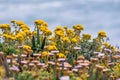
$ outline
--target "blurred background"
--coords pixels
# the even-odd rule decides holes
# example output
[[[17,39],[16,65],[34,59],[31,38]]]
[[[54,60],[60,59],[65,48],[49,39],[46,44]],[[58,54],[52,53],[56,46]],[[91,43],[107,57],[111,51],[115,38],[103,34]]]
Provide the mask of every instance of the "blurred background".
[[[99,30],[103,30],[107,32],[107,34],[110,39],[110,41],[109,42],[114,45],[119,45],[120,47],[120,0],[0,0],[0,24],[5,23],[10,23],[10,20],[20,20],[24,22],[30,26],[32,31],[34,25],[34,20],[38,19],[42,19],[47,22],[48,22],[49,26],[49,27],[52,31],[56,26],[60,25],[63,26],[67,26],[71,28],[72,28],[73,25],[78,24],[83,24],[85,28],[85,30],[81,33],[88,33],[92,34],[92,37],[96,37]]]

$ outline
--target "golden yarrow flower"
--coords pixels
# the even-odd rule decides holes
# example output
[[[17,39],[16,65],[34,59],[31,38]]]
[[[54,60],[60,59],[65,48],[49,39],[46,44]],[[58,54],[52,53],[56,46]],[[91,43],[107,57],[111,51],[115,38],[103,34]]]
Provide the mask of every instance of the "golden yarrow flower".
[[[57,54],[58,58],[66,58],[66,57],[63,53],[59,53]]]
[[[78,24],[72,27],[76,30],[81,30],[79,31],[84,30],[84,26],[82,24]]]
[[[99,31],[98,34],[99,37],[107,37],[107,35],[105,31]]]
[[[57,50],[57,47],[54,45],[50,46],[47,48],[50,50]]]
[[[19,26],[26,24],[25,23],[21,21],[16,21],[16,24]]]
[[[82,37],[83,35],[83,39],[88,40],[92,39],[91,38],[91,35],[89,34],[83,34]]]
[[[66,37],[63,37],[62,41],[63,40],[65,42],[70,43],[70,39]]]
[[[45,22],[42,20],[35,20],[34,24],[35,23],[37,25],[41,25]]]
[[[49,53],[45,51],[43,52],[42,53],[43,58],[44,57],[48,55]]]
[[[29,45],[25,45],[24,44],[23,49],[27,50],[31,50],[31,47]]]

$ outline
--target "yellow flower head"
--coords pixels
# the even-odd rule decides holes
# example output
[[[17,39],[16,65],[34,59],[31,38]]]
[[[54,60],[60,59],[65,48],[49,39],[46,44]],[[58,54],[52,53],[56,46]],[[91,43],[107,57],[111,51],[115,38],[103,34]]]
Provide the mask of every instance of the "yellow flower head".
[[[63,53],[59,53],[56,55],[60,58],[66,58],[66,57]]]
[[[54,32],[59,31],[64,32],[64,28],[63,30],[62,26],[57,26],[54,31]]]
[[[55,34],[57,36],[64,37],[64,33],[61,31],[56,31]]]
[[[72,38],[71,42],[76,43],[77,43],[77,39],[76,38]]]
[[[98,34],[99,37],[107,37],[107,35],[105,31],[99,31]]]
[[[109,47],[110,45],[108,42],[104,42],[103,44],[105,47]]]
[[[82,37],[83,35],[83,39],[88,40],[92,39],[91,38],[91,35],[89,34],[83,34]]]
[[[45,22],[42,20],[35,20],[34,24],[35,23],[37,25],[41,25]]]
[[[26,24],[25,23],[21,21],[16,21],[16,24],[19,26]]]
[[[31,32],[28,30],[24,30],[24,34],[25,32],[28,36]]]
[[[57,50],[57,47],[54,45],[50,46],[47,48],[50,50]]]
[[[46,29],[43,33],[47,36],[51,35],[52,33],[52,31],[48,29]]]
[[[15,20],[11,20],[11,23],[15,23]]]
[[[71,29],[67,29],[66,33],[69,34],[73,34],[73,30]]]
[[[78,24],[72,27],[76,30],[81,30],[79,31],[84,30],[84,26],[80,24]]]
[[[47,22],[43,22],[42,26],[48,27],[48,26]]]
[[[23,35],[21,34],[17,34],[16,36],[16,40],[17,39],[21,41],[25,40],[24,39]]]
[[[39,26],[40,31],[44,32],[47,28],[47,27],[40,25],[42,26]]]
[[[26,37],[26,33],[24,32],[20,32],[17,34],[23,35],[21,36]]]
[[[69,43],[70,43],[70,39],[66,37],[63,37],[63,41]]]
[[[28,26],[24,24],[25,25],[20,25],[20,29],[21,29],[24,30],[22,29],[30,30],[29,26]]]
[[[45,51],[43,52],[42,53],[43,58],[44,57],[48,55],[49,53]]]
[[[10,25],[8,24],[1,24],[0,27],[2,29],[10,29]]]
[[[29,50],[31,50],[31,47],[27,45],[24,45],[23,48],[28,51]]]

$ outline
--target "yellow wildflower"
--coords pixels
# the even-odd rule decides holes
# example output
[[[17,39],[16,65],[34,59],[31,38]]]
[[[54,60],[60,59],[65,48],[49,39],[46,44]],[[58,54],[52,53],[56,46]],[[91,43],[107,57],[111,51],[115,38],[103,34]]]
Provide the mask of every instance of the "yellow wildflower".
[[[74,38],[78,39],[77,40],[77,41],[81,41],[81,40],[80,36],[76,35],[75,36]]]
[[[29,50],[31,50],[31,47],[27,45],[24,45],[23,48],[28,51]]]
[[[19,26],[26,24],[25,23],[21,21],[16,21],[16,24]]]
[[[63,37],[63,41],[69,43],[70,43],[70,39],[66,37]]]
[[[20,29],[23,29],[21,30],[25,29],[30,30],[29,26],[28,26],[24,24],[25,25],[20,25]]]
[[[107,37],[107,35],[105,31],[99,31],[98,34],[99,37]]]
[[[57,31],[55,32],[56,36],[64,37],[64,33],[61,31]]]
[[[108,42],[104,42],[103,44],[105,47],[109,47],[110,45]]]
[[[52,31],[48,29],[46,29],[43,33],[47,36],[51,35],[52,33]]]
[[[48,24],[45,22],[43,22],[42,26],[48,27]]]
[[[42,53],[43,58],[44,57],[48,55],[49,53],[45,51],[43,52]]]
[[[42,20],[35,20],[35,22],[33,22],[37,25],[40,25],[44,23],[44,21]]]
[[[8,24],[1,24],[0,27],[2,29],[10,29],[10,25]]]
[[[40,31],[44,31],[43,32],[45,31],[47,27],[40,25],[42,26],[39,26]]]
[[[26,30],[24,31],[27,35],[31,33],[29,30]]]
[[[66,57],[63,53],[59,53],[56,55],[60,58],[66,58]]]
[[[67,35],[70,36],[74,34],[72,29],[67,29],[66,32]]]
[[[76,43],[77,43],[77,39],[76,38],[72,38],[71,42]]]
[[[26,33],[24,32],[19,32],[18,34],[22,35],[22,36],[26,37]]]
[[[92,39],[91,38],[91,35],[89,34],[83,34],[82,37],[83,35],[83,39],[88,40]]]
[[[54,45],[50,46],[47,48],[50,50],[57,50],[57,47]]]
[[[15,20],[11,20],[11,23],[15,23]]]
[[[64,32],[64,28],[63,30],[62,26],[57,26],[54,31],[54,32],[59,31]]]
[[[16,36],[16,40],[17,39],[21,41],[25,40],[24,39],[23,35],[21,34],[17,34]]]
[[[80,24],[78,24],[72,27],[76,30],[81,30],[79,31],[84,30],[84,26]]]

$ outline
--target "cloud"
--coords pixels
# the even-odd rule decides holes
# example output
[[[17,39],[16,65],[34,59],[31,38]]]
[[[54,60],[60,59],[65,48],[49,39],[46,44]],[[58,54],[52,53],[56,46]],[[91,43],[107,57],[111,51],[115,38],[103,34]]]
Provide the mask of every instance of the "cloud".
[[[96,36],[98,31],[100,30],[104,30],[107,31],[109,37],[110,35],[111,39],[111,43],[113,43],[112,40],[118,41],[114,44],[118,43],[119,39],[118,34],[120,34],[119,30],[120,28],[119,29],[120,22],[119,24],[120,19],[120,15],[119,17],[120,12],[119,7],[120,9],[120,1],[118,0],[79,0],[29,0],[31,1],[27,0],[0,0],[0,23],[9,23],[11,19],[20,20],[24,21],[26,23],[31,26],[32,29],[34,25],[33,24],[34,20],[38,19],[42,19],[48,22],[49,26],[51,29],[55,28],[55,26],[59,25],[71,27],[74,25],[79,23],[84,25],[85,26],[85,30],[84,33],[90,33]]]

